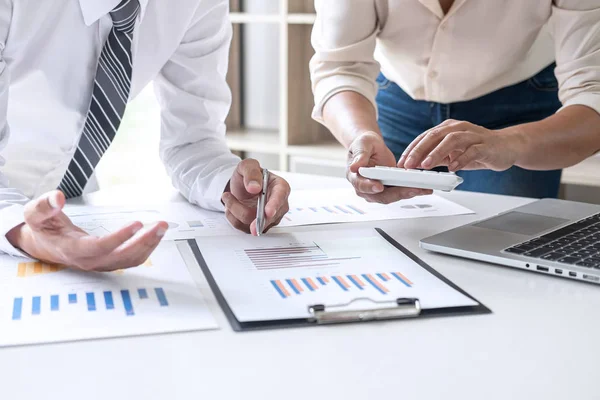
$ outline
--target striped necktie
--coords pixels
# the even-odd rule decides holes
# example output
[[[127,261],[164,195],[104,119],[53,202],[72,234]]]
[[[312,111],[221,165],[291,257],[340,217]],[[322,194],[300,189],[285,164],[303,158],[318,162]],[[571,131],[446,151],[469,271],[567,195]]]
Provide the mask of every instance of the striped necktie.
[[[123,0],[110,14],[113,21],[113,26],[102,49],[95,78],[91,102],[78,147],[58,188],[69,198],[81,196],[86,185],[100,159],[112,142],[120,125],[126,106],[129,97],[132,72],[132,43],[134,26],[140,9],[139,0]]]

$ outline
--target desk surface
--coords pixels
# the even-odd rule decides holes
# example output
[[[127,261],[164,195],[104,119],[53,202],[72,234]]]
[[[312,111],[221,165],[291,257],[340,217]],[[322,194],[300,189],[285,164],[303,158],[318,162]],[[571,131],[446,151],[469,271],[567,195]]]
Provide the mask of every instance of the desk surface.
[[[600,327],[597,317],[600,306],[600,287],[425,252],[418,248],[418,240],[435,233],[527,203],[528,199],[455,192],[445,196],[476,211],[477,215],[424,220],[420,219],[375,223],[446,276],[492,309],[491,315],[239,333],[231,330],[198,269],[191,270],[221,326],[221,330],[188,333],[0,349],[0,399],[109,399],[114,398],[163,399],[383,399],[394,398],[417,399],[597,399],[600,395],[597,385]],[[138,188],[124,188],[114,191],[88,195],[87,203],[111,205],[138,202],[143,191]],[[293,188],[344,187],[346,182],[336,179],[286,174]],[[182,201],[179,196],[165,190],[153,192],[153,202]],[[302,227],[297,230],[325,229],[321,227]],[[325,228],[345,229],[345,224]]]

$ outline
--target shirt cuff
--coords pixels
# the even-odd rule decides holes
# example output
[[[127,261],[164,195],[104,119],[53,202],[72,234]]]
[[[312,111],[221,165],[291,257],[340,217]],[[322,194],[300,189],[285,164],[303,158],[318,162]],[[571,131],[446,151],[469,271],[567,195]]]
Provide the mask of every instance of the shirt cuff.
[[[0,253],[5,253],[12,256],[23,257],[28,257],[28,256],[13,246],[8,240],[6,236],[9,231],[18,226],[24,223],[24,205],[16,204],[0,210]]]
[[[563,105],[558,111],[559,112],[565,108],[569,106],[576,105],[583,105],[588,107],[596,111],[600,116],[600,93],[581,93],[566,101]]]
[[[375,81],[369,82],[362,77],[344,74],[345,75],[336,75],[330,76],[319,81],[315,88],[314,94],[315,100],[315,106],[312,113],[312,118],[318,122],[324,125],[323,114],[323,108],[328,100],[335,95],[344,91],[352,91],[361,94],[371,102],[377,113],[377,106],[376,102],[377,86]]]
[[[196,199],[203,199],[197,203],[198,205],[203,208],[210,210],[223,212],[225,209],[224,205],[221,200],[223,194],[226,187],[233,175],[239,162],[239,161],[232,165],[225,166],[217,172],[215,174],[209,186],[203,193],[196,193]]]

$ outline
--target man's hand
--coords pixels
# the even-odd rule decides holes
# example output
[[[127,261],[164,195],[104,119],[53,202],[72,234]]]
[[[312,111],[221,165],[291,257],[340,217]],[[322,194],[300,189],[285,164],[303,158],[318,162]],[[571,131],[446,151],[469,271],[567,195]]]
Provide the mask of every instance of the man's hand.
[[[416,138],[406,150],[399,161],[398,167],[430,169],[439,166],[447,166],[450,171],[484,169],[488,169],[496,171],[503,171],[513,166],[520,155],[523,140],[516,134],[512,134],[507,131],[494,131],[464,121],[446,120],[441,124],[425,132]]]
[[[239,164],[231,179],[228,187],[222,197],[226,210],[226,217],[234,228],[257,236],[256,222],[257,202],[262,190],[262,170],[258,161],[251,159],[246,159]],[[290,194],[290,186],[284,179],[271,173],[268,186],[267,201],[265,208],[265,232],[275,225],[279,224],[281,220],[289,210],[288,198]]]
[[[357,195],[371,202],[387,204],[421,195],[431,194],[432,190],[398,187],[385,187],[381,182],[365,178],[359,175],[358,170],[362,167],[368,167],[381,166],[396,167],[396,162],[393,153],[387,148],[382,137],[375,132],[366,132],[355,139],[349,148],[347,174],[347,178],[355,188]]]
[[[159,243],[169,227],[166,222],[159,222],[147,230],[141,231],[143,226],[141,222],[134,222],[113,233],[100,238],[91,236],[73,224],[62,211],[65,203],[65,196],[59,191],[54,191],[28,203],[25,208],[25,223],[9,231],[7,237],[10,243],[35,258],[45,262],[62,265],[87,271],[111,271],[140,265],[144,263]]]

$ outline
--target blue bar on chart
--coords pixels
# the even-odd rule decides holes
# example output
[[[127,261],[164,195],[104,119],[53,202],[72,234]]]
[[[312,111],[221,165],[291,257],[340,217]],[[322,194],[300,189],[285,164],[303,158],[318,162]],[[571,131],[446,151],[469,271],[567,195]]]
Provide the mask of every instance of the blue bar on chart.
[[[285,299],[287,297],[285,293],[284,294],[284,289],[281,285],[281,284],[274,280],[272,280],[270,281],[275,290],[278,292],[281,297]]]
[[[385,275],[381,273],[377,273],[377,275],[379,278],[385,282],[389,280],[388,279]]]
[[[50,300],[51,307],[51,311],[58,311],[59,309],[59,296],[57,295],[51,295],[51,302]]]
[[[347,205],[345,206],[352,210],[356,212],[361,215],[365,215],[366,213],[360,209],[354,206],[350,205]]]
[[[21,319],[22,309],[23,298],[21,297],[17,297],[19,298],[14,298],[12,320],[19,320]]]
[[[142,288],[138,289],[138,295],[140,299],[147,299],[148,297],[147,290],[145,288]]]
[[[286,279],[286,281],[290,287],[296,294],[300,294],[300,288],[297,287],[291,279]]]
[[[357,276],[353,275],[347,275],[347,277],[358,289],[363,290],[365,289],[363,287],[364,285]]]
[[[314,207],[309,207],[310,210],[314,212],[318,212],[318,209]]]
[[[336,214],[334,213],[336,212],[327,207],[322,207],[324,210],[330,213]]]
[[[310,291],[314,291],[316,288],[317,287],[313,287],[307,278],[301,278],[302,281],[305,285]]]
[[[114,305],[114,301],[113,296],[111,291],[104,291],[103,294],[106,307],[107,310],[111,310],[115,308]]]
[[[93,292],[87,292],[86,295],[87,307],[88,311],[96,311],[96,309],[95,296]]]
[[[392,272],[392,276],[393,276],[398,280],[403,283],[406,287],[411,287],[413,283],[405,276],[402,274],[398,272]]]
[[[388,289],[376,280],[372,275],[368,274],[362,274],[363,278],[373,287],[381,293],[381,294],[386,295],[388,291]]]
[[[322,277],[317,277],[317,279],[321,285],[326,285],[326,283]]]
[[[342,282],[340,277],[334,276],[332,278],[344,291],[348,291],[348,288]]]
[[[32,299],[32,314],[35,315],[39,315],[41,311],[41,297],[39,296],[34,296]]]
[[[163,289],[161,288],[155,288],[155,292],[159,301],[161,307],[167,306],[169,305],[167,299],[166,295]]]
[[[77,294],[73,293],[72,293],[68,295],[68,300],[69,304],[76,304],[77,302]]]
[[[126,315],[131,316],[135,315],[131,299],[130,294],[128,290],[122,290],[120,291],[124,306],[125,307]]]

